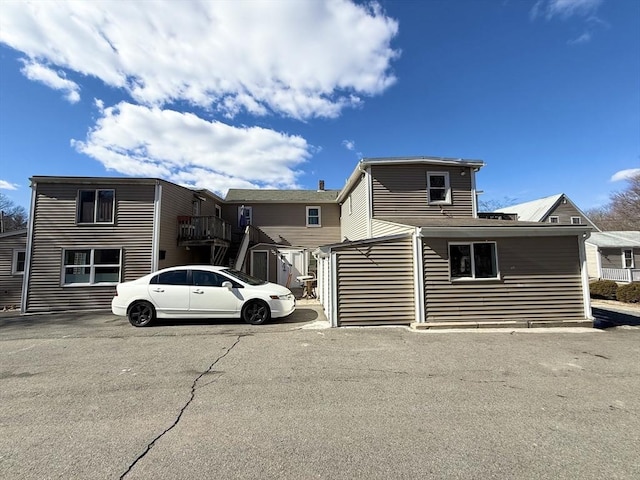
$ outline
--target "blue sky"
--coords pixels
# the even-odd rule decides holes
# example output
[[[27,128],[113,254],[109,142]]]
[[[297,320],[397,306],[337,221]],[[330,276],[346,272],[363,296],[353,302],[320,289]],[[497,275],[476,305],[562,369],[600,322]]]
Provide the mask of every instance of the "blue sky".
[[[612,192],[624,189],[626,176],[640,172],[640,0],[452,0],[355,2],[276,0],[272,1],[110,2],[0,2],[0,192],[28,209],[30,175],[152,176],[225,194],[228,188],[315,188],[322,178],[328,188],[341,189],[360,157],[437,156],[485,160],[477,179],[485,201],[518,203],[564,192],[583,210],[605,204]]]

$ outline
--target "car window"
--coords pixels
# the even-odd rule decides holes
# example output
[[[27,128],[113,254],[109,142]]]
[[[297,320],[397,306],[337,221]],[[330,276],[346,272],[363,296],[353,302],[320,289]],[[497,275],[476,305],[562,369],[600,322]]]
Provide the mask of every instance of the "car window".
[[[222,270],[225,274],[229,275],[238,279],[252,286],[261,285],[268,283],[267,281],[253,277],[241,271],[236,270],[234,269],[228,268],[223,270]]]
[[[226,278],[214,272],[197,270],[192,270],[192,284],[196,286],[208,286],[221,287]]]
[[[157,275],[152,278],[150,282],[151,284],[174,285],[188,285],[187,270],[174,270],[172,271],[164,272]]]

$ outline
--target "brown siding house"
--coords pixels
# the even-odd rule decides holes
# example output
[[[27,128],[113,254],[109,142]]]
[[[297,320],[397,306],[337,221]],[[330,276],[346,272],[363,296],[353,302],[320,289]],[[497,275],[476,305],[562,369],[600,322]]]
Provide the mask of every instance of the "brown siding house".
[[[25,265],[26,265],[26,249],[27,229],[20,230],[2,233],[0,235],[0,310],[7,309],[17,309],[20,305]]]
[[[178,217],[181,213],[191,215],[195,191],[159,179],[72,177],[37,177],[32,177],[32,208],[28,241],[25,290],[22,296],[22,311],[29,312],[109,308],[118,282],[132,280],[164,266],[200,262],[199,250],[179,246],[177,233]]]

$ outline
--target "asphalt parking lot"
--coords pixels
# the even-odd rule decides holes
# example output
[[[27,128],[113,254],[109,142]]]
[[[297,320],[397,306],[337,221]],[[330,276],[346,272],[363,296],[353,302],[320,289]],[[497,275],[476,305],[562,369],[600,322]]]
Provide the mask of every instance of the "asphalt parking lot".
[[[640,479],[640,327],[627,326],[579,333],[567,330],[480,332],[414,332],[404,328],[325,329],[318,307],[301,305],[296,313],[283,322],[254,327],[233,321],[163,322],[154,327],[137,329],[110,313],[0,316],[0,479],[101,478],[107,479],[282,478],[381,479],[400,478]]]

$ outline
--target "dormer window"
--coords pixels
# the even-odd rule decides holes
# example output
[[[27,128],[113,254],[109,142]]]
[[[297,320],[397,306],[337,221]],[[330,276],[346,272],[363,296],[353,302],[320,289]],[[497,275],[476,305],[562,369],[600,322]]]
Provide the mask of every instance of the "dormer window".
[[[449,180],[449,172],[427,172],[427,192],[429,205],[434,205],[451,204],[451,192]]]

